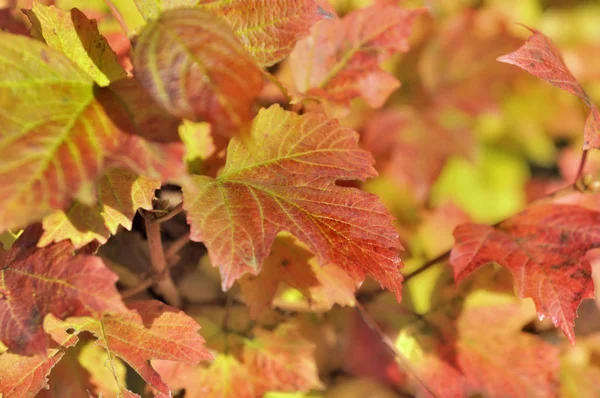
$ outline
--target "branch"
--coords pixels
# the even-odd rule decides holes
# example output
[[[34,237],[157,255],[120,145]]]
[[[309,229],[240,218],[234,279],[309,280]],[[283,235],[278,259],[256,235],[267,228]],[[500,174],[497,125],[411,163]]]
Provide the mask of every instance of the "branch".
[[[357,301],[355,307],[356,310],[365,324],[368,326],[370,330],[377,334],[384,345],[394,356],[396,360],[408,373],[412,374],[415,378],[430,395],[436,398],[437,396],[424,382],[417,374],[417,373],[408,360],[397,348],[388,336],[384,333],[376,322],[365,309],[360,302]]]
[[[165,222],[173,218],[183,210],[183,201],[176,206],[161,216],[156,216],[156,213],[162,213],[166,211],[162,210],[148,210],[142,213],[142,214],[146,220],[158,224]],[[147,214],[154,214],[153,218]]]
[[[156,292],[162,296],[168,304],[177,307],[181,307],[182,301],[175,285],[169,274],[160,232],[160,224],[152,220],[145,218],[146,231],[147,235],[151,261],[153,272],[156,278]]]

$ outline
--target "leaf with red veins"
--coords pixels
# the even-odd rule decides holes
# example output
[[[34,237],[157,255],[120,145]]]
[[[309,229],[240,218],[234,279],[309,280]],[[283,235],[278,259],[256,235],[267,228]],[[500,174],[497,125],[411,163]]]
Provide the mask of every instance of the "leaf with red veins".
[[[257,397],[268,391],[301,392],[307,392],[312,389],[320,389],[325,388],[319,379],[314,353],[315,345],[303,337],[295,325],[289,324],[281,324],[272,332],[259,329],[255,331],[256,339],[246,342],[242,353],[243,362],[254,379]]]
[[[270,307],[280,284],[283,283],[300,291],[308,300],[311,310],[323,309],[328,311],[335,304],[354,304],[356,285],[342,269],[333,264],[328,264],[322,267],[313,260],[314,256],[297,242],[293,237],[286,234],[277,237],[271,249],[270,255],[266,258],[261,271],[257,276],[249,275],[244,276],[239,282],[242,296],[249,307],[253,318],[258,318],[265,309]]]
[[[375,196],[356,189],[336,186],[336,180],[363,180],[376,175],[370,154],[358,147],[356,132],[320,114],[310,113],[300,116],[276,106],[261,111],[255,120],[246,144],[235,138],[229,143],[226,166],[215,179],[204,176],[192,176],[191,183],[184,186],[184,205],[191,228],[191,240],[205,242],[213,266],[220,267],[223,289],[228,289],[236,279],[248,272],[258,275],[278,232],[287,231],[304,243],[322,265],[335,264],[342,268],[357,282],[361,282],[368,273],[401,299],[400,246],[397,233],[391,224],[392,218]]]
[[[594,294],[590,263],[586,258],[587,251],[600,247],[600,213],[576,206],[547,204],[533,207],[503,222],[496,227],[474,224],[460,225],[454,232],[456,243],[452,249],[450,262],[454,269],[455,279],[457,283],[479,267],[494,262],[508,268],[513,274],[517,291],[521,298],[532,297],[540,317],[550,317],[554,324],[562,329],[571,342],[575,342],[574,324],[577,308],[583,299],[593,298]]]
[[[182,364],[165,361],[153,361],[153,365],[172,390],[185,389],[186,398],[255,398],[260,395],[255,394],[254,381],[247,368],[234,357],[220,353],[208,367],[197,365]]]
[[[582,99],[590,109],[590,113],[586,121],[584,131],[584,142],[583,149],[600,148],[600,112],[596,106],[565,64],[559,49],[549,38],[542,33],[532,28],[527,28],[534,34],[517,50],[498,58],[499,61],[517,66],[539,78],[544,80]]]
[[[64,321],[60,321],[55,318],[46,318],[45,327],[55,341],[59,341],[69,333],[76,336],[83,331],[91,332],[97,339],[97,344],[105,349],[109,355],[109,363],[116,355],[128,363],[144,380],[161,393],[170,396],[169,388],[150,364],[150,359],[158,359],[194,363],[212,359],[212,356],[204,346],[204,339],[198,334],[199,326],[194,320],[181,311],[157,301],[142,301],[129,304],[130,312],[112,315],[107,315],[100,319],[86,317],[78,318],[70,318]]]
[[[175,116],[195,121],[208,121],[219,134],[232,136],[244,131],[247,124],[251,122],[253,115],[252,107],[262,88],[263,82],[262,72],[252,59],[226,22],[207,11],[197,8],[167,10],[161,14],[156,21],[150,22],[141,32],[134,49],[133,62],[136,72],[136,77],[158,103]]]
[[[67,211],[59,210],[44,218],[43,223],[44,233],[37,245],[43,247],[52,242],[58,242],[69,239],[76,250],[95,240],[102,244],[106,243],[110,235],[114,235],[120,225],[131,231],[133,218],[138,208],[151,209],[155,190],[161,187],[160,181],[146,178],[128,170],[115,168],[107,170],[97,181],[96,190],[98,197],[98,204],[91,207],[76,201]]]
[[[50,313],[63,320],[69,316],[85,316],[89,315],[97,317],[109,312],[115,313],[127,311],[115,286],[118,277],[107,268],[99,257],[86,255],[73,255],[74,247],[67,241],[37,249],[36,245],[42,229],[36,226],[25,231],[9,251],[5,260],[0,267],[0,340],[12,351],[19,354],[45,354],[48,344],[47,337],[42,327],[44,317]]]
[[[248,51],[260,66],[265,67],[270,66],[282,60],[291,53],[297,40],[308,35],[311,27],[317,22],[325,18],[333,17],[321,8],[314,0],[291,1],[287,0],[237,0],[225,2],[218,0],[201,0],[197,3],[204,8],[227,20]]]
[[[242,43],[258,64],[263,67],[270,66],[284,59],[292,50],[297,40],[307,35],[314,24],[320,20],[331,16],[313,0],[231,0],[227,1],[215,0],[177,0],[173,1],[157,0],[152,1],[144,0],[135,0],[136,5],[146,20],[156,19],[161,12],[174,8],[197,7],[208,11],[227,21]]]
[[[309,37],[298,42],[290,58],[296,89],[308,96],[320,97],[347,107],[351,99],[361,97],[373,108],[381,107],[392,92],[401,85],[394,77],[380,68],[379,64],[394,54],[408,51],[409,46],[408,41],[415,18],[426,10],[422,9],[407,10],[396,6],[375,6],[357,10],[340,19],[323,21],[314,26]]]
[[[110,82],[124,78],[128,75],[118,62],[117,56],[104,37],[100,34],[96,21],[88,19],[82,12],[75,8],[68,12],[52,6],[46,6],[34,1],[31,9],[23,11],[32,23],[31,36],[46,43],[49,47],[59,50],[72,60],[101,86],[106,86]]]

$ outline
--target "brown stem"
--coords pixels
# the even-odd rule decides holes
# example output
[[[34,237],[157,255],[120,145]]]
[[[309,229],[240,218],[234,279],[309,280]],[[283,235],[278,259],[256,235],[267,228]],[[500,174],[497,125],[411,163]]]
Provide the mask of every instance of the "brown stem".
[[[151,221],[154,223],[159,224],[167,221],[171,219],[181,212],[183,209],[183,201],[176,206],[165,214],[159,217],[145,217],[146,219]]]
[[[128,37],[131,36],[131,32],[127,25],[126,26],[125,20],[111,0],[104,0],[104,1],[107,5],[111,11],[112,14],[118,22],[121,27]]]
[[[165,252],[165,256],[168,264],[173,265],[177,260],[177,255],[180,250],[186,245],[190,242],[190,237],[189,233],[185,233],[185,234],[179,237],[170,244],[167,248]]]
[[[583,150],[581,157],[580,163],[578,169],[578,171],[574,181],[573,184],[575,186],[577,185],[578,181],[581,177],[585,166],[588,155],[588,150]]]
[[[363,321],[369,328],[372,331],[377,334],[384,345],[394,356],[396,360],[408,373],[412,374],[415,378],[432,397],[438,397],[424,382],[417,374],[415,370],[411,365],[407,358],[400,352],[388,336],[384,333],[376,322],[365,309],[360,302],[356,302],[355,309]]]
[[[156,278],[155,283],[156,292],[162,296],[168,304],[177,307],[181,307],[182,301],[175,285],[169,274],[160,232],[160,223],[154,221],[146,218],[145,222],[151,261],[153,272]]]

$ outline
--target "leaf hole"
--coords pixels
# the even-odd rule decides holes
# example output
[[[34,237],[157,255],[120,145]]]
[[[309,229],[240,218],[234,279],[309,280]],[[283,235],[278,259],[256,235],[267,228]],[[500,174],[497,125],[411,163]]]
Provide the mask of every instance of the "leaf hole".
[[[70,335],[74,334],[75,333],[75,329],[73,328],[68,328],[67,330],[66,328],[66,333]]]

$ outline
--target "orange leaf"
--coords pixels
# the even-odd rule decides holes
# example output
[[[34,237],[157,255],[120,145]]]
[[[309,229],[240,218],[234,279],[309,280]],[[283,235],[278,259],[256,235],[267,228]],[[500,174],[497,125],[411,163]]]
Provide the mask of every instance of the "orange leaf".
[[[104,348],[111,358],[118,356],[126,362],[154,388],[163,394],[170,396],[169,388],[150,364],[150,359],[159,359],[192,363],[213,359],[211,354],[204,348],[204,339],[198,334],[199,326],[194,320],[181,311],[156,301],[140,301],[129,304],[130,312],[104,317],[100,319],[85,318],[70,318],[64,321],[60,321],[55,318],[46,318],[45,327],[56,342],[61,341],[65,335],[71,334],[75,336],[83,331],[91,332],[98,340],[97,344]]]
[[[357,146],[357,133],[319,114],[311,113],[302,116],[286,111],[275,105],[258,113],[245,146],[238,138],[229,143],[226,166],[216,179],[204,176],[192,176],[191,183],[184,187],[184,208],[188,213],[188,222],[191,226],[191,240],[205,242],[212,264],[220,268],[223,289],[229,288],[235,280],[247,272],[258,274],[277,234],[282,231],[289,231],[308,247],[316,256],[321,265],[335,264],[344,269],[355,281],[361,282],[368,272],[401,299],[400,248],[396,232],[390,223],[392,218],[375,196],[355,189],[336,186],[336,180],[362,180],[375,175],[370,154]]]
[[[323,385],[319,379],[313,352],[315,348],[314,344],[303,338],[296,326],[289,324],[280,324],[275,331],[257,330],[255,339],[246,343],[243,352],[243,361],[254,379],[256,388],[256,395],[260,396],[268,391],[306,392],[312,389],[322,389]]]

